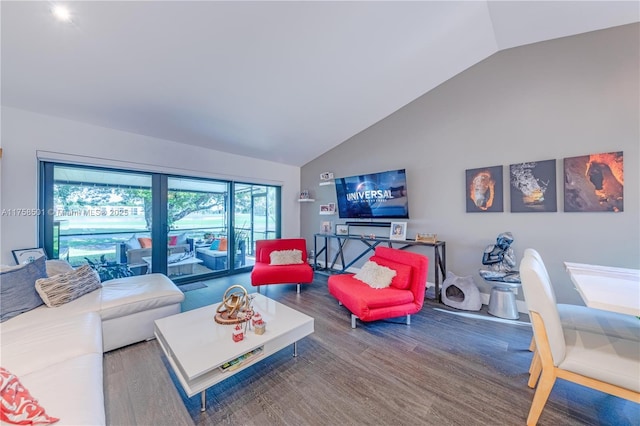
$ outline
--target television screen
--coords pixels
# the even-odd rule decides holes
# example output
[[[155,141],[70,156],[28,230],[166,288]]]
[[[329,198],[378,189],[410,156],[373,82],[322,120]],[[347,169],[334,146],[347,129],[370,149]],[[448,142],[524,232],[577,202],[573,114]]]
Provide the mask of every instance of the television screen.
[[[409,219],[407,194],[406,175],[405,169],[397,170],[340,178],[335,178],[338,210],[340,218],[354,219],[383,218],[395,219],[400,218]]]

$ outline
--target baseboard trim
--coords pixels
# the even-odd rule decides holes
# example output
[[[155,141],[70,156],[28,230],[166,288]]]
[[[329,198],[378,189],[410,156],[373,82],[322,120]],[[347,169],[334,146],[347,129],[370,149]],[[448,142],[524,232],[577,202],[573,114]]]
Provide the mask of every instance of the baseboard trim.
[[[519,313],[523,313],[528,314],[528,310],[525,301],[517,300],[516,300],[516,306]],[[480,293],[482,304],[488,306],[490,297],[490,294],[482,293]]]
[[[516,300],[517,309],[519,313],[523,313],[528,314],[528,312],[525,301],[520,300]],[[482,304],[488,306],[490,294],[481,292],[480,295]],[[356,267],[350,267],[345,271],[351,273],[356,273],[361,269]],[[334,269],[338,270],[342,270],[342,264],[337,263],[334,265]],[[324,261],[318,261],[317,263],[320,267],[324,268],[326,267]],[[427,288],[436,284],[427,281]]]
[[[490,321],[516,325],[522,326],[531,327],[531,323],[517,320],[505,319],[497,317],[467,312],[463,312],[453,311],[445,309],[439,308],[431,308],[440,312],[449,313],[455,315],[464,317],[480,319]]]

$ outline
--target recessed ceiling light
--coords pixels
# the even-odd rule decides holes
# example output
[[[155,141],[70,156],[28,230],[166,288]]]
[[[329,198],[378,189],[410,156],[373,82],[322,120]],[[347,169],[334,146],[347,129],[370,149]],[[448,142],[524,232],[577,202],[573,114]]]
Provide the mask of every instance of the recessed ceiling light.
[[[71,14],[69,10],[66,6],[60,5],[54,5],[51,10],[53,14],[59,21],[66,22],[70,22],[71,20]]]

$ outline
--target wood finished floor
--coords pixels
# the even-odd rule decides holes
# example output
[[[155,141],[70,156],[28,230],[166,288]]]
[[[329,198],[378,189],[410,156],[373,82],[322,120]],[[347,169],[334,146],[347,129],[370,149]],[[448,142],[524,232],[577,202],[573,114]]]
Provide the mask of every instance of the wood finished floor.
[[[531,353],[527,350],[532,335],[530,327],[461,316],[435,310],[446,306],[428,302],[420,313],[412,317],[411,326],[404,325],[401,319],[359,324],[355,330],[350,328],[349,312],[327,293],[326,277],[317,275],[313,284],[302,288],[301,295],[296,294],[294,285],[271,286],[262,293],[315,318],[315,332],[298,343],[298,358],[292,358],[292,348],[287,348],[259,362],[207,391],[207,412],[200,413],[200,397],[186,398],[155,339],[106,353],[104,357],[104,376],[107,419],[109,425],[476,425],[524,425],[533,394],[526,384]],[[538,425],[640,425],[640,405],[563,381],[557,381]],[[190,309],[220,300],[228,285],[240,283],[250,290],[248,274],[206,282],[209,288],[187,292],[183,309]]]

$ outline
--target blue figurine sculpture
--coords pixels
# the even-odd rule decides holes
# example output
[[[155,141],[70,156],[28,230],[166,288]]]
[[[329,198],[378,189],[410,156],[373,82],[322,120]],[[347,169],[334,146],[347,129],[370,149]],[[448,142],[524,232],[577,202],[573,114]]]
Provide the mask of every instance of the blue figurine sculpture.
[[[497,236],[496,244],[488,245],[485,249],[483,254],[482,263],[487,266],[479,271],[482,278],[488,281],[494,281],[516,283],[521,283],[519,271],[515,269],[516,263],[515,255],[511,245],[514,240],[511,232],[503,232]]]

